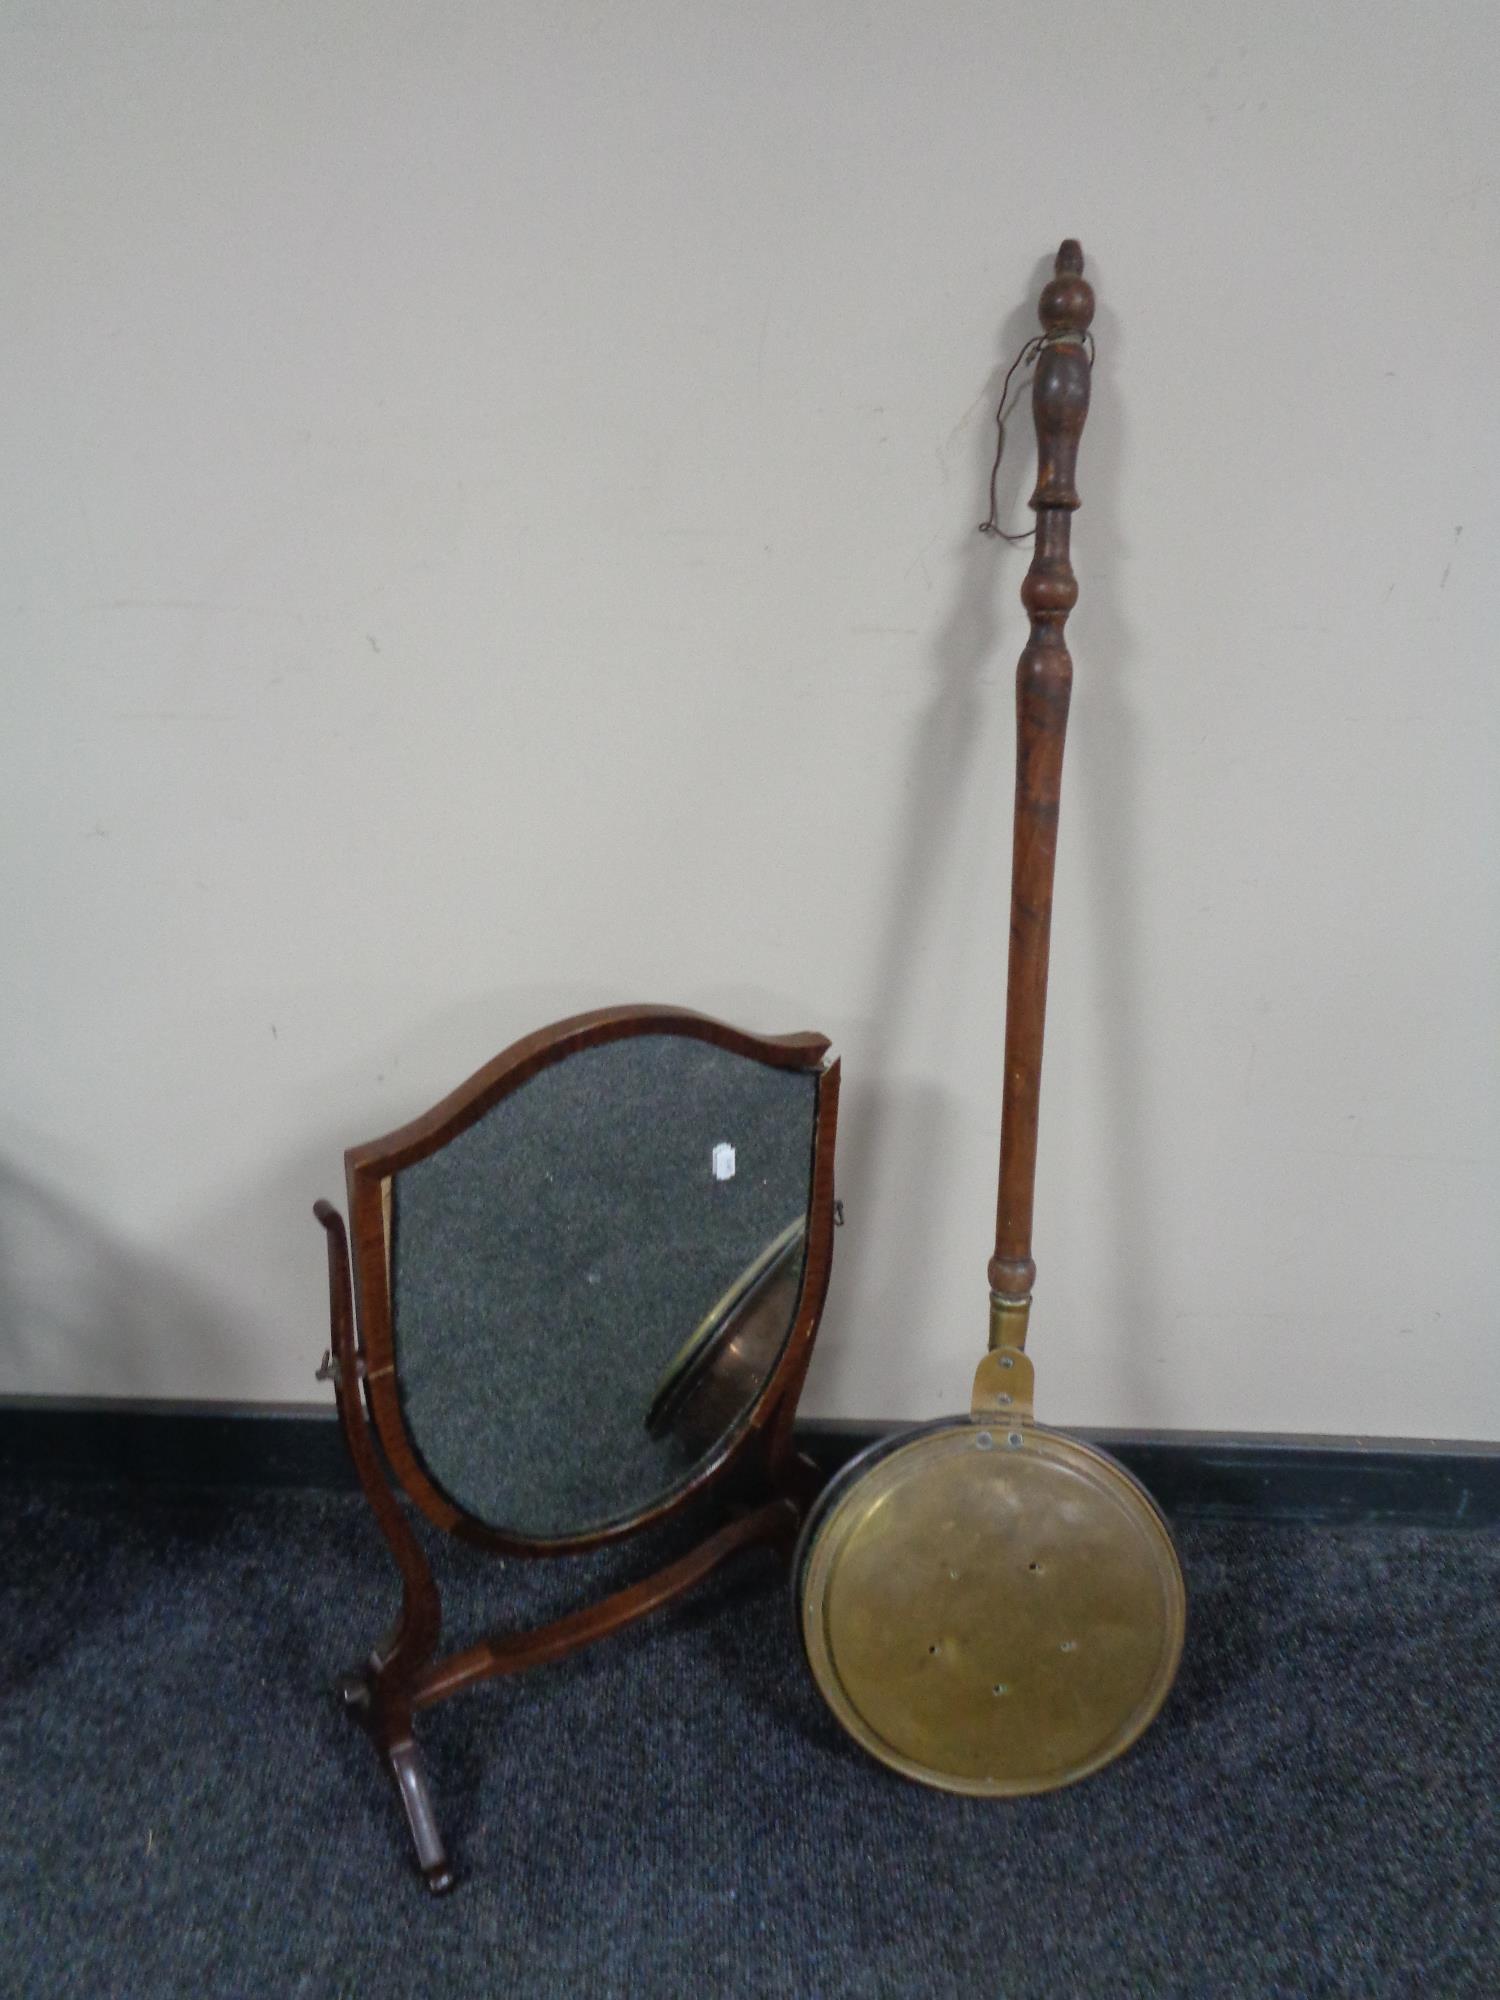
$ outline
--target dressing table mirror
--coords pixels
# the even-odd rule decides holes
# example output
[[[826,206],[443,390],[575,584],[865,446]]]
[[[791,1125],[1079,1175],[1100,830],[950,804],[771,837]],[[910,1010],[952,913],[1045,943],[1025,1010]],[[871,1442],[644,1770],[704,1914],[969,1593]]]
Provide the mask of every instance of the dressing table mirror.
[[[401,1608],[392,1631],[339,1687],[396,1782],[426,1884],[439,1893],[454,1881],[412,1729],[415,1713],[470,1685],[565,1655],[675,1599],[739,1549],[768,1543],[789,1556],[818,1479],[793,1446],[792,1422],[827,1288],[834,1221],[833,1168],[839,1069],[821,1035],[760,1037],[679,1008],[621,1007],[570,1018],[517,1042],[420,1118],[345,1155],[350,1228],[327,1201],[314,1209],[327,1234],[332,1344],[319,1377],[331,1380],[355,1472],[401,1575]],[[643,1533],[689,1509],[708,1523],[683,1554],[604,1598],[528,1631],[499,1633],[442,1657],[440,1593],[411,1510],[434,1527],[501,1555],[559,1558]]]

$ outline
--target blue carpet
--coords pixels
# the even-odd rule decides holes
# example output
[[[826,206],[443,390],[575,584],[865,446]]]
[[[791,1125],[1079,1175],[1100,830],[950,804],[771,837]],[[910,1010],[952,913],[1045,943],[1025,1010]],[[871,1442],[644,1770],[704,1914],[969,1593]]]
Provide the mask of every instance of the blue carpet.
[[[0,1993],[31,1996],[529,1996],[1102,1996],[1492,1996],[1498,1993],[1500,1537],[1490,1533],[1179,1523],[1191,1615],[1185,1666],[1162,1719],[1127,1759],[1071,1791],[1016,1805],[955,1800],[902,1782],[862,1758],[827,1717],[800,1661],[781,1573],[767,1555],[747,1558],[684,1606],[569,1662],[459,1697],[418,1724],[460,1887],[440,1902],[419,1887],[396,1802],[366,1741],[337,1710],[328,1683],[390,1621],[394,1577],[356,1496],[307,1491],[197,1493],[1,1488],[8,1526],[0,1556]],[[443,1556],[454,1643],[577,1597],[603,1561],[501,1566],[455,1547]]]

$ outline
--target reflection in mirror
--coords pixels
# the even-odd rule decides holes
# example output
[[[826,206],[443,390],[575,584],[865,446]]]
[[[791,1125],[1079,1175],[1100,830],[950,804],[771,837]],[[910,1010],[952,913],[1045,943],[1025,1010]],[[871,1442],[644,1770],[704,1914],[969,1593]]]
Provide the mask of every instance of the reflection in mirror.
[[[685,1035],[653,1033],[588,1046],[541,1070],[433,1154],[395,1172],[389,1186],[389,1246],[396,1383],[409,1435],[431,1478],[459,1507],[488,1526],[538,1540],[574,1537],[651,1510],[681,1486],[747,1415],[787,1341],[800,1299],[811,1194],[818,1073],[780,1068]]]
[[[674,1432],[692,1455],[710,1448],[766,1379],[779,1353],[799,1295],[805,1254],[806,1218],[799,1216],[742,1272],[684,1344],[662,1375],[646,1417],[647,1428],[655,1438]]]

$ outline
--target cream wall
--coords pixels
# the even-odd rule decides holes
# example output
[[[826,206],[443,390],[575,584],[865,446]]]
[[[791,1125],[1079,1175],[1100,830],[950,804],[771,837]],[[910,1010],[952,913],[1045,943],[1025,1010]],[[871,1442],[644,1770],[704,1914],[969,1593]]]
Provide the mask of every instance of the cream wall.
[[[4,618],[0,1390],[306,1400],[327,1325],[314,1195],[340,1192],[340,1150],[418,1111],[520,1031],[606,999],[670,998],[770,1031],[821,1026],[846,1057],[841,1186],[849,1211],[807,1407],[884,1417],[960,1406],[983,1342],[998,1099],[1017,589],[1025,557],[978,538],[998,371],[1029,328],[1044,252],[1078,233],[1101,295],[1095,405],[1083,451],[1074,717],[1064,809],[1038,1220],[1040,1407],[1058,1422],[1500,1437],[1500,915],[1497,911],[1497,255],[1496,15],[1483,5],[597,4],[0,2],[6,304],[0,319],[0,617]]]

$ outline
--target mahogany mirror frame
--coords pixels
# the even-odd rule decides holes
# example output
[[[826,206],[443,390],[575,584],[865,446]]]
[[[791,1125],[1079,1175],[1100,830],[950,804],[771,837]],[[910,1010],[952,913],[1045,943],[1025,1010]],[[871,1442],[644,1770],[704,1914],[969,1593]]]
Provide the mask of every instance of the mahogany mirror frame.
[[[840,1066],[822,1035],[758,1036],[684,1008],[632,1004],[595,1010],[554,1023],[513,1043],[427,1112],[385,1136],[345,1152],[353,1256],[342,1215],[326,1200],[314,1205],[327,1239],[331,1341],[319,1378],[332,1380],[343,1435],[359,1482],[401,1576],[401,1607],[393,1629],[338,1686],[345,1707],[367,1730],[399,1790],[424,1880],[438,1894],[454,1884],[413,1733],[414,1713],[483,1680],[563,1657],[679,1598],[731,1555],[755,1545],[771,1545],[789,1560],[820,1477],[794,1446],[793,1421],[825,1299],[832,1260],[834,1165]],[[540,1538],[498,1528],[463,1509],[431,1479],[409,1434],[396,1386],[387,1193],[392,1175],[439,1150],[539,1072],[587,1048],[648,1035],[682,1035],[777,1068],[812,1074],[817,1085],[805,1259],[794,1319],[782,1349],[746,1414],[668,1494],[629,1517],[571,1535]],[[685,1553],[639,1581],[549,1623],[518,1632],[494,1633],[461,1651],[438,1658],[443,1611],[432,1567],[397,1494],[398,1487],[436,1528],[499,1554],[552,1558],[598,1548],[656,1527],[714,1493],[724,1502],[725,1520]]]

